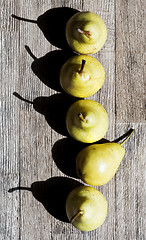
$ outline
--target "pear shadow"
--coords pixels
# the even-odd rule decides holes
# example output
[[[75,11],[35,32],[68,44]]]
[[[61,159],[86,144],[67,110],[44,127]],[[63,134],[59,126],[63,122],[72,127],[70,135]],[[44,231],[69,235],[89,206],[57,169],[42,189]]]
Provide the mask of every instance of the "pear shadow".
[[[71,17],[79,11],[75,9],[66,7],[59,7],[61,8],[56,8],[50,9],[40,16],[38,17],[37,22],[37,23],[39,27],[43,33],[45,37],[52,45],[62,49],[68,50],[70,49],[67,43],[65,34],[65,30],[66,24]]]
[[[34,110],[43,115],[44,115],[45,119],[50,127],[56,131],[58,133],[64,136],[68,136],[68,132],[67,132],[65,120],[66,118],[66,114],[71,104],[76,101],[76,98],[73,97],[64,93],[59,93],[48,97],[44,96],[41,96],[36,98],[32,101],[27,100],[20,96],[18,93],[15,92],[12,94],[21,100],[33,105]]]
[[[76,13],[80,11],[77,10],[72,8],[66,7],[61,7],[57,8],[54,8],[50,9],[38,17],[37,20],[28,19],[21,17],[17,16],[13,14],[11,16],[16,19],[20,21],[31,22],[29,23],[37,24],[37,25],[43,33],[44,37],[54,46],[61,49],[68,50],[70,49],[67,43],[65,34],[65,30],[66,24],[71,17]]]
[[[17,187],[9,189],[8,192],[12,193],[13,192],[17,190],[24,190],[31,191],[34,197],[37,201],[41,202],[44,207],[47,211],[50,214],[57,219],[61,221],[66,222],[68,223],[69,221],[66,214],[65,205],[66,199],[68,195],[75,187],[83,185],[81,183],[73,179],[72,179],[65,177],[53,177],[51,178],[50,178],[45,181],[40,181],[32,183],[30,188],[26,187]]]
[[[61,172],[70,177],[72,177],[78,179],[79,177],[77,176],[76,169],[76,157],[79,152],[84,148],[92,144],[86,143],[79,142],[73,139],[70,136],[56,141],[52,148],[52,157],[56,165]],[[110,142],[106,139],[101,139],[101,140],[94,143],[100,144]]]
[[[76,173],[76,157],[78,153],[81,149],[86,146],[86,144],[79,142],[78,142],[70,137],[66,137],[68,138],[59,139],[61,140],[56,141],[52,148],[52,156],[55,163],[59,170],[65,174],[66,175],[74,178],[78,178],[77,174]]]
[[[62,66],[68,59],[74,55],[73,52],[69,51],[68,52],[63,50],[56,50],[48,53],[42,57],[38,58],[35,57],[28,46],[25,46],[26,49],[29,54],[34,60],[31,65],[31,68],[33,72],[44,84],[50,88],[55,90],[59,92],[63,92],[59,80],[60,71]]]

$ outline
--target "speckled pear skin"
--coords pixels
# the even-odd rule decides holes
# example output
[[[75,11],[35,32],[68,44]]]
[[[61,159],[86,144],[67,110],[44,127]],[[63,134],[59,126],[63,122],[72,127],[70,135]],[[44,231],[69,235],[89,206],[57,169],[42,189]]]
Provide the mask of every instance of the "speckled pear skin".
[[[97,52],[102,48],[106,41],[107,37],[107,29],[105,24],[103,20],[96,14],[89,11],[85,11],[87,12],[81,12],[77,13],[71,17],[67,23],[66,28],[66,38],[69,45],[73,50],[82,54],[93,54]],[[89,31],[90,35],[86,35],[77,31],[77,27],[78,28],[84,31]]]
[[[120,144],[116,143],[105,143],[103,144],[93,144],[81,150],[77,156],[76,161],[76,165],[77,175],[86,183],[93,186],[99,186],[105,184],[111,180],[114,176],[125,154],[125,150]]]
[[[79,186],[71,191],[68,196],[66,202],[66,210],[67,216],[69,220],[70,221],[76,213],[80,210],[82,210],[82,214],[79,216],[72,222],[73,226],[82,231],[91,231],[97,228],[102,225],[105,220],[107,213],[107,202],[105,198],[99,191],[92,187],[88,186]]]
[[[86,55],[76,55],[67,60],[62,67],[60,73],[60,84],[64,91],[69,94],[75,97],[82,98],[88,97],[92,95],[98,91],[102,86],[104,82],[105,78],[105,73],[103,65],[96,59],[90,56]],[[82,72],[80,73],[81,66],[82,64],[82,60],[85,60],[85,64]]]
[[[97,102],[93,100],[85,99],[83,100],[81,99],[72,104],[68,110],[66,117],[66,127],[71,137],[78,141],[85,143],[92,143],[97,141],[103,138],[105,135],[107,131],[108,127],[108,116],[106,110]],[[79,117],[79,113],[83,114],[86,121],[84,123]]]

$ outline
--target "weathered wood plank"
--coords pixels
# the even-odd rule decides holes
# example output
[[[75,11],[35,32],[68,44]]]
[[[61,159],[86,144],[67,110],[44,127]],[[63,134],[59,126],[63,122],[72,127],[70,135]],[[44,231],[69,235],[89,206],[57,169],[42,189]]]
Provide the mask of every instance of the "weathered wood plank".
[[[19,147],[19,106],[17,102],[13,97],[12,93],[16,85],[18,84],[17,79],[19,75],[17,60],[19,55],[16,49],[19,49],[19,44],[14,39],[18,38],[19,35],[15,32],[0,32],[0,57],[1,55],[0,64],[1,68],[0,75],[1,80],[0,99],[0,149],[0,183],[0,223],[1,223],[0,230],[0,239],[4,240],[7,239],[19,239],[19,228],[20,214],[19,216],[20,209],[19,200],[20,202],[19,193],[12,195],[8,192],[9,188],[14,186],[19,185]]]
[[[128,122],[145,122],[145,95],[144,72],[144,41],[145,43],[144,34],[144,1],[130,1],[116,1],[116,116],[117,122],[121,123]]]
[[[4,31],[19,31],[19,22],[13,21],[12,20],[11,16],[15,11],[16,16],[19,12],[19,3],[21,3],[17,0],[11,1],[6,1],[2,0],[1,2],[0,0],[0,10],[1,8],[0,15],[0,29]]]
[[[115,223],[116,221],[115,230],[115,239],[135,240],[139,240],[144,239],[145,235],[145,223],[144,216],[145,200],[144,196],[145,192],[145,179],[146,181],[145,172],[145,165],[144,160],[146,157],[145,145],[146,143],[145,134],[145,130],[146,124],[116,124],[116,135],[118,136],[124,132],[125,132],[131,127],[135,129],[135,132],[124,146],[126,153],[123,160],[120,165],[115,178],[116,183],[115,202]]]
[[[51,129],[45,121],[45,117],[36,111],[31,104],[20,102],[20,120],[21,124],[20,129],[20,140],[19,144],[21,153],[20,156],[21,159],[20,164],[21,171],[20,180],[20,185],[30,187],[33,182],[45,180],[51,177],[52,168],[51,149]],[[27,99],[32,100],[43,95],[50,96],[50,89],[40,81],[40,79],[31,71],[31,65],[34,60],[30,57],[25,48],[25,44],[30,48],[33,54],[37,57],[41,57],[49,51],[51,51],[50,45],[46,40],[37,25],[32,23],[21,22],[20,27],[20,58],[24,60],[19,65],[19,72],[21,79],[21,85],[19,93],[20,94]],[[41,239],[49,238],[51,230],[51,222],[53,217],[48,213],[41,203],[36,200],[31,192],[25,191],[21,192],[21,217],[20,221],[21,235],[21,239]],[[21,1],[21,10],[19,15],[29,19],[36,19],[42,12],[41,5],[35,4],[33,7],[31,1]],[[47,8],[46,3],[42,6]],[[41,10],[39,14],[39,9]]]

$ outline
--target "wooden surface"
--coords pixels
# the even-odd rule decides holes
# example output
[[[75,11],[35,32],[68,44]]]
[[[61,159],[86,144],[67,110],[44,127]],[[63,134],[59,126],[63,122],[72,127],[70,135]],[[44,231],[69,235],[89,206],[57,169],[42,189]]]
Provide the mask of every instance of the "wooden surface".
[[[144,193],[145,180],[144,169],[144,162],[146,158],[145,145],[145,132],[146,124],[145,120],[144,61],[144,1],[102,0],[58,1],[2,0],[0,4],[0,31],[1,84],[0,105],[1,109],[0,118],[1,136],[0,169],[1,173],[0,196],[0,240],[7,240],[29,240],[73,240],[77,239],[84,240],[145,240],[144,217],[145,202]],[[108,202],[108,214],[106,220],[102,226],[93,232],[81,232],[76,229],[66,222],[66,216],[64,210],[64,201],[68,192],[80,182],[74,175],[74,158],[79,148],[78,144],[67,137],[64,130],[64,115],[71,99],[60,91],[58,83],[58,70],[65,52],[61,51],[62,43],[59,34],[54,34],[53,24],[58,24],[66,17],[62,9],[54,9],[61,7],[70,7],[79,11],[88,10],[95,12],[105,21],[108,31],[108,39],[100,52],[94,55],[104,66],[106,74],[105,82],[101,90],[90,98],[102,103],[109,115],[109,128],[105,138],[112,140],[123,134],[131,127],[135,129],[135,133],[125,145],[126,154],[114,178],[107,184],[98,188],[104,195]],[[35,20],[49,9],[53,9],[44,17],[47,21],[49,34],[43,34],[44,21],[39,24],[22,21],[12,18],[12,14],[29,19]],[[16,92],[26,99],[34,102],[34,104],[25,102],[14,96],[12,92]],[[16,191],[9,193],[8,190],[16,187]],[[21,187],[27,187],[27,190],[20,190]],[[68,8],[66,13],[73,14]],[[32,192],[28,190],[32,185]]]

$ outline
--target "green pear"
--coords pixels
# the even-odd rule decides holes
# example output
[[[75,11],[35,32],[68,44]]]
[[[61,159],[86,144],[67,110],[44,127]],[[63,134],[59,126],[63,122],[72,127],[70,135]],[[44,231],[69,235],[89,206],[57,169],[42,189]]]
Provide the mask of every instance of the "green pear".
[[[89,11],[85,11],[87,12],[81,12],[77,13],[70,18],[66,25],[66,38],[69,45],[73,50],[82,54],[92,54],[98,52],[103,46],[106,41],[107,37],[107,29],[105,24],[103,20],[96,14]]]
[[[129,135],[122,143],[120,143],[112,142],[100,144],[93,144],[82,149],[77,156],[76,161],[76,165],[77,175],[86,183],[93,186],[99,186],[105,184],[111,180],[114,176],[125,154],[125,150],[122,145],[125,143],[132,134],[134,130],[132,128]]]
[[[90,96],[97,92],[102,86],[104,82],[105,77],[105,73],[104,68],[100,62],[94,58],[90,56],[86,55],[77,55],[72,57],[67,61],[65,62],[61,69],[60,74],[60,82],[61,86],[65,92],[73,96],[81,98],[89,97]]]
[[[86,143],[92,143],[97,141],[104,137],[108,128],[108,116],[106,110],[97,102],[93,100],[85,99],[83,100],[79,100],[72,104],[68,110],[66,117],[66,126],[69,133],[71,137],[78,141]]]
[[[103,195],[97,190],[95,188],[88,186],[79,186],[72,190],[69,194],[66,201],[66,210],[67,216],[69,220],[73,225],[73,226],[82,231],[91,231],[97,228],[102,225],[105,220],[107,213],[107,202]]]

